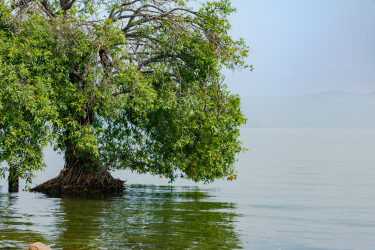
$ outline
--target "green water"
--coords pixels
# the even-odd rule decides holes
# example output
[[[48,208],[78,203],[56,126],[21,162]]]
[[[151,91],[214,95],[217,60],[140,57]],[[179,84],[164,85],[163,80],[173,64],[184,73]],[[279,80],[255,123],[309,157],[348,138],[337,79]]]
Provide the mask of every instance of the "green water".
[[[131,185],[122,197],[110,197],[98,199],[66,198],[47,198],[40,194],[1,194],[0,199],[0,247],[12,249],[23,249],[30,243],[40,241],[55,249],[226,249],[241,248],[241,242],[233,224],[237,219],[236,208],[235,204],[214,201],[208,192],[195,187],[147,186]],[[27,204],[17,204],[19,200],[31,195],[35,197],[26,198],[31,201],[29,212],[24,214],[18,208]]]

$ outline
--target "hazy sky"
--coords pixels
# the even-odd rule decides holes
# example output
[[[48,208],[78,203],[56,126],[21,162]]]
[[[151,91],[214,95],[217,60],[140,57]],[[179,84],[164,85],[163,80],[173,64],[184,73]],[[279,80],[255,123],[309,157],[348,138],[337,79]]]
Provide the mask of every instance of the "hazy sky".
[[[355,92],[370,92],[375,91],[375,0],[232,0],[232,5],[237,8],[237,13],[230,17],[232,28],[231,35],[235,38],[244,38],[252,52],[247,60],[248,64],[254,64],[254,72],[237,72],[233,74],[229,71],[225,71],[227,82],[232,92],[245,96],[294,95],[332,90]]]

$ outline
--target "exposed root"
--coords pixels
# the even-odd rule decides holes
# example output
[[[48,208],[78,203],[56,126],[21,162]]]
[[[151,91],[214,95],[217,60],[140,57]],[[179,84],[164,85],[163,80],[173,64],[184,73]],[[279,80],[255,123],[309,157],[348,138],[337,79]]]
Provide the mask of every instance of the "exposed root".
[[[30,191],[34,191],[52,194],[86,194],[90,195],[101,194],[105,194],[122,193],[125,189],[124,185],[124,181],[119,179],[115,179],[109,172],[106,172],[99,174],[96,172],[85,172],[84,170],[71,168],[62,170],[58,176],[42,184],[37,186]]]

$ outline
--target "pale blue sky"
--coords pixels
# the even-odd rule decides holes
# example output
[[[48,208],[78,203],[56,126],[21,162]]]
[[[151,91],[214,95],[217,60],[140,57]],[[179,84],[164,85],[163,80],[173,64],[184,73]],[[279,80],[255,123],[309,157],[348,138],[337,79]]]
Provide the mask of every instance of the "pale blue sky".
[[[232,5],[237,8],[237,13],[230,17],[232,28],[231,35],[235,38],[243,37],[253,52],[246,62],[254,65],[254,71],[243,73],[237,72],[233,74],[228,71],[224,72],[227,78],[226,82],[232,92],[245,96],[295,95],[333,90],[365,93],[375,91],[375,0],[232,0]]]

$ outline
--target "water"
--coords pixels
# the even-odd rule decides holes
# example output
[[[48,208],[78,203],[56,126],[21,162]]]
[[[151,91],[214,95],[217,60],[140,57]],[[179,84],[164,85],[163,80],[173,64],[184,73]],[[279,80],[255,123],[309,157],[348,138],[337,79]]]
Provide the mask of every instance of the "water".
[[[54,249],[244,249],[306,249],[310,250],[337,249],[375,249],[375,153],[375,130],[285,129],[246,129],[241,130],[241,138],[249,151],[238,156],[238,181],[219,181],[208,185],[198,184],[182,179],[171,185],[168,180],[146,175],[137,175],[127,171],[113,172],[114,176],[127,180],[128,189],[123,197],[109,197],[101,199],[59,198],[48,197],[42,194],[23,192],[8,194],[6,182],[0,180],[0,231],[0,249],[25,249],[28,244],[38,241],[44,242]],[[46,148],[46,161],[49,167],[45,172],[40,173],[34,183],[38,184],[57,175],[63,164],[62,157]]]

